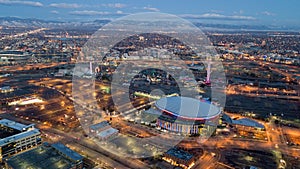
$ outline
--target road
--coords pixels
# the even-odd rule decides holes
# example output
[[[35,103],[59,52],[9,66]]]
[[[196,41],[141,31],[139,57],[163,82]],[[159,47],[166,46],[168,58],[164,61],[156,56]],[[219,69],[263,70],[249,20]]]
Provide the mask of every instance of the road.
[[[120,157],[108,152],[97,145],[94,142],[83,136],[78,141],[78,137],[74,137],[82,134],[74,133],[70,132],[68,133],[52,128],[47,128],[42,124],[36,124],[37,127],[40,128],[42,132],[56,135],[64,139],[58,140],[61,142],[65,144],[69,144],[73,146],[79,145],[82,149],[80,149],[85,151],[79,153],[84,153],[94,161],[100,163],[107,163],[107,165],[113,167],[117,169],[130,168],[138,169],[139,168],[149,168],[143,163],[137,159],[131,159],[130,161],[126,158]],[[10,114],[4,113],[5,114],[0,114],[0,117],[9,119],[23,123],[27,124],[33,122],[26,120],[18,118],[17,118]]]
[[[209,152],[221,147],[234,148],[239,148],[257,150],[257,149],[262,150],[270,151],[271,150],[277,149],[283,153],[298,157],[300,158],[300,153],[299,149],[287,146],[284,141],[282,135],[281,128],[277,126],[271,121],[269,124],[265,123],[264,124],[266,127],[268,137],[272,139],[267,142],[254,141],[237,139],[227,138],[212,138],[200,145],[200,144],[195,145],[194,148],[203,148],[203,146],[210,147],[212,150],[206,150],[204,156],[199,161],[195,168],[203,168],[204,165],[206,169],[207,168],[213,168],[217,164],[220,154],[216,152],[217,158],[212,156]],[[110,166],[117,168],[147,168],[147,166],[139,160],[135,159],[128,159],[121,157],[115,155],[102,149],[87,138],[84,138],[81,133],[66,133],[62,131],[57,130],[53,128],[43,129],[44,127],[38,123],[37,126],[44,132],[49,133],[61,136],[63,139],[59,141],[78,149],[81,149],[82,153],[86,153],[91,159],[100,163],[106,162]],[[155,145],[159,147],[169,147],[171,142],[177,137],[174,135],[168,134],[164,134],[151,140],[152,145]],[[0,117],[6,118],[18,121],[22,121],[27,123],[32,121],[28,121],[20,119],[8,114],[3,114],[1,113]],[[137,109],[133,109],[123,113],[128,114]],[[90,112],[94,109],[89,108],[83,108]],[[80,102],[75,102],[73,102],[81,106]],[[62,91],[57,90],[62,94]],[[75,139],[80,137],[80,140]],[[69,97],[69,99],[74,100]]]
[[[38,33],[42,31],[47,30],[47,28],[41,28],[33,30],[26,32],[24,32],[12,35],[5,36],[1,38],[1,40],[10,39],[16,38],[19,37],[26,36],[30,34],[33,34]]]

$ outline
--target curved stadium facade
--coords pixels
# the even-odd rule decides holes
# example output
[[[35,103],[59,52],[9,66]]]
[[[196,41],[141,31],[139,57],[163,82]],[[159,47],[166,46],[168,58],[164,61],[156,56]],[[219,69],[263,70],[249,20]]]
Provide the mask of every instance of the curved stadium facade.
[[[201,134],[199,135],[204,135],[208,133],[214,132],[219,121],[220,116],[222,112],[220,108],[210,103],[191,98],[175,96],[176,97],[167,97],[159,99],[155,103],[155,107],[161,114],[156,121],[158,126],[162,128],[170,131],[177,132],[190,135]]]

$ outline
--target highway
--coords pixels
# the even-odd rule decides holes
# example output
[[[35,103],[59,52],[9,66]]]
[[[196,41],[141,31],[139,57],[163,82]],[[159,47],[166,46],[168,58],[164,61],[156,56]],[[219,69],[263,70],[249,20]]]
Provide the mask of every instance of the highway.
[[[214,168],[218,164],[220,157],[220,153],[217,152],[218,148],[226,147],[227,149],[240,148],[254,150],[263,150],[270,151],[276,149],[284,154],[292,155],[292,156],[300,158],[300,152],[298,148],[291,147],[286,144],[283,136],[282,129],[272,121],[269,123],[263,123],[266,127],[268,139],[270,141],[255,141],[251,140],[230,138],[213,137],[202,144],[190,144],[190,148],[204,148],[204,154],[197,163],[194,168]],[[86,155],[94,161],[104,166],[110,166],[114,168],[146,168],[149,166],[137,159],[130,159],[123,157],[117,156],[105,150],[98,146],[90,139],[83,136],[81,132],[68,132],[68,133],[52,128],[45,128],[45,126],[41,124],[37,124],[37,126],[43,132],[60,136],[61,142],[68,145]],[[173,144],[183,138],[169,133],[164,133],[152,139],[148,139],[150,144],[164,149],[173,146]],[[61,90],[56,89],[58,92],[67,97],[83,109],[88,112],[92,112],[95,110],[89,107],[83,107],[82,103],[88,100],[73,99],[64,94]],[[33,122],[14,117],[13,115],[5,113],[1,113],[0,117],[28,123],[32,123]],[[124,112],[125,115],[131,114],[136,108]],[[122,109],[126,109],[130,105],[123,105]],[[131,125],[136,128],[143,129],[141,126]],[[216,152],[216,156],[214,158],[210,152]],[[191,142],[194,139],[189,138]]]

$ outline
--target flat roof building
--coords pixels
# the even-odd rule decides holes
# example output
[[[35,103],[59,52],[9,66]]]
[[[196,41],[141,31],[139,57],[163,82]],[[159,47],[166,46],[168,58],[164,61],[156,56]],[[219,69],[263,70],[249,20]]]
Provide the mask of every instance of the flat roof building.
[[[15,90],[9,86],[2,86],[4,87],[0,87],[0,93],[5,93],[12,92]]]
[[[262,124],[254,120],[247,118],[243,118],[236,120],[232,120],[232,124],[234,125],[238,125],[242,126],[251,127],[264,130],[265,128],[266,127]]]
[[[97,136],[100,140],[107,140],[107,139],[116,135],[119,133],[119,130],[118,130],[114,128],[110,127],[110,128],[104,130],[98,133]]]
[[[102,121],[102,122],[95,124],[92,125],[88,128],[90,128],[90,132],[93,132],[91,133],[99,131],[106,129],[110,127],[109,123],[106,121]]]
[[[112,128],[108,122],[106,121],[102,121],[102,122],[95,124],[94,124],[89,127],[90,133],[91,134],[95,136],[101,140],[106,140],[113,136],[117,135],[119,132],[119,130]]]
[[[164,160],[170,163],[174,166],[179,166],[186,169],[190,168],[195,164],[195,160],[194,155],[191,154],[181,149],[174,147],[176,148],[172,148],[165,153],[164,154],[163,160]]]
[[[0,65],[11,65],[22,64],[26,63],[30,60],[31,56],[31,55],[25,52],[12,50],[8,50],[10,51],[0,51]]]
[[[56,143],[51,145],[47,143],[44,143],[44,144],[36,148],[22,153],[17,155],[10,158],[5,162],[8,169],[16,169],[31,168],[36,169],[40,168],[55,169],[82,169],[83,167],[83,157],[76,152],[70,149],[64,145],[60,143]]]
[[[0,159],[1,163],[4,159],[8,158],[13,155],[34,147],[40,144],[41,144],[41,134],[39,130],[34,127],[34,124],[26,125],[12,121],[7,119],[4,119],[0,120],[0,136],[1,134],[0,143]]]
[[[229,116],[227,114],[223,114],[222,118],[223,118],[224,121],[228,123],[237,127],[238,126],[252,128],[263,130],[265,130],[265,126],[262,124],[254,120],[247,118],[242,118],[234,120],[235,119],[233,119]]]

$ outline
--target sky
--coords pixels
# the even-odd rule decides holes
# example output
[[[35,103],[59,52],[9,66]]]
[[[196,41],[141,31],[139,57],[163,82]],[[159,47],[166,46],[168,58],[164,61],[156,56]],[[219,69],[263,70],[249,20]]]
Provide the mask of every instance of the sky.
[[[47,20],[68,21],[85,21],[99,19],[114,19],[125,15],[143,12],[159,12],[173,14],[186,19],[202,22],[217,23],[249,24],[260,25],[287,25],[300,26],[300,12],[299,8],[300,4],[300,0],[290,0],[286,1],[282,0],[117,0],[119,1],[111,0],[0,0],[0,17],[7,17],[7,16],[23,18],[34,18]]]

